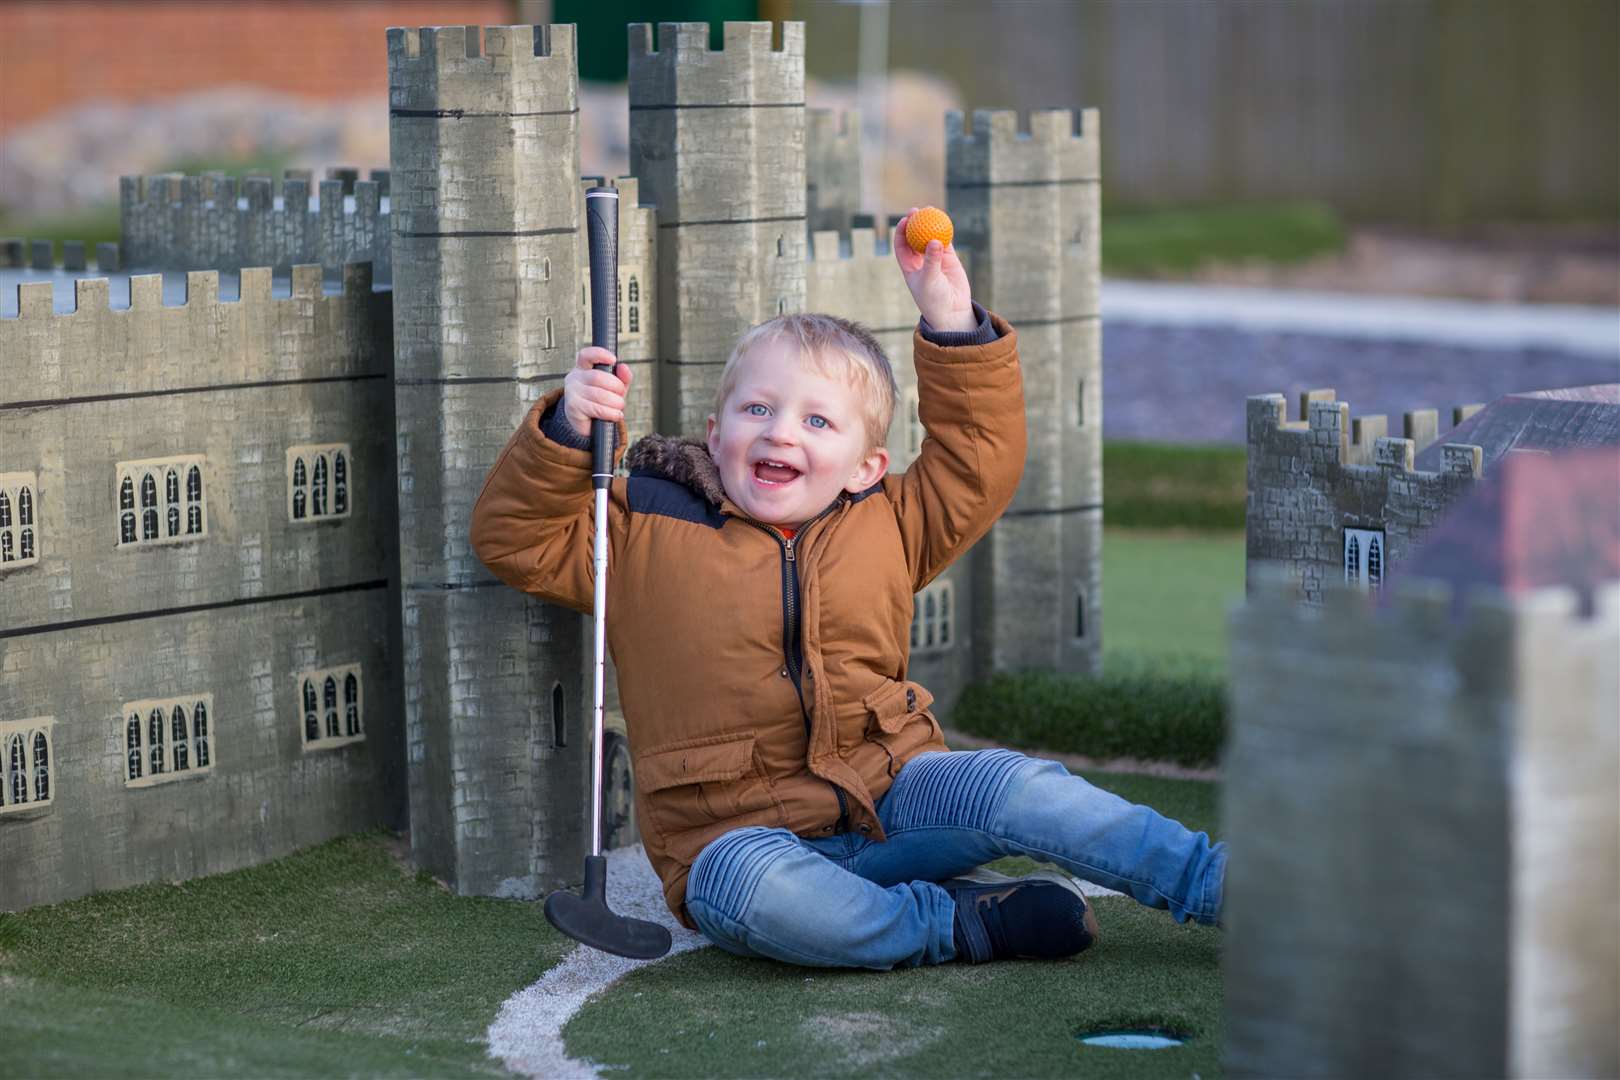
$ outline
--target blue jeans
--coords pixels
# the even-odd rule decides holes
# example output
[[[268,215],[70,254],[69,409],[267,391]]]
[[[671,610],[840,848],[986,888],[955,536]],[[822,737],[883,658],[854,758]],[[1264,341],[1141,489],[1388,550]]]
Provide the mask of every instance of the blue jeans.
[[[881,843],[851,832],[813,840],[779,828],[740,827],[714,840],[699,853],[687,881],[686,908],[704,935],[727,951],[804,965],[884,969],[954,960],[953,897],[937,883],[1004,856],[1021,855],[1057,864],[1078,877],[1128,894],[1144,905],[1169,909],[1178,921],[1216,922],[1221,908],[1227,845],[1094,786],[1055,763],[995,749],[918,755],[904,766],[876,808],[888,839]]]

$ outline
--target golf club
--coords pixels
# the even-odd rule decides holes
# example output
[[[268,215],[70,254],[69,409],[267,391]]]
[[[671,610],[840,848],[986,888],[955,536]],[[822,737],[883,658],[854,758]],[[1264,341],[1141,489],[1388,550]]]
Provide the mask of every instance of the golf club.
[[[605,626],[607,559],[607,503],[613,469],[614,425],[604,419],[593,419],[591,428],[594,511],[594,616],[592,822],[591,854],[585,858],[582,894],[578,896],[563,890],[552,892],[543,905],[547,920],[562,933],[590,947],[629,958],[652,959],[665,955],[673,943],[668,929],[654,922],[615,915],[606,902],[606,861],[602,854],[602,817],[604,726]],[[616,188],[592,187],[585,194],[593,345],[617,354],[617,253],[619,197]],[[598,369],[612,371],[612,365],[598,365]]]

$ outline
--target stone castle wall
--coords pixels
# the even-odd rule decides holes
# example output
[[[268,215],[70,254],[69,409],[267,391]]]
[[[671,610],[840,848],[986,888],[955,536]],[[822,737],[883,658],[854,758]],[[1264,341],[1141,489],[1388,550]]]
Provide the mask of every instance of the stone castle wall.
[[[1454,1075],[1612,1075],[1620,1063],[1620,1037],[1615,1030],[1620,944],[1609,894],[1620,864],[1614,656],[1620,645],[1620,592],[1600,594],[1594,618],[1578,618],[1575,594],[1551,590],[1518,598],[1474,593],[1459,615],[1449,588],[1405,581],[1382,610],[1362,594],[1329,587],[1323,609],[1298,606],[1291,578],[1267,576],[1231,625],[1232,729],[1225,760],[1224,828],[1246,844],[1229,871],[1225,903],[1226,1069],[1237,1076]]]
[[[331,276],[348,263],[370,262],[376,281],[390,282],[392,265],[388,210],[389,176],[385,170],[373,170],[369,180],[358,180],[356,170],[334,168],[311,199],[311,177],[289,173],[280,184],[280,192],[270,177],[252,176],[239,179],[222,174],[129,176],[120,179],[121,265],[142,269],[188,270],[203,267],[221,270],[266,266],[285,273],[293,264],[319,264]]]
[[[1101,369],[1097,292],[1100,275],[1100,126],[1096,110],[1031,112],[1024,132],[1012,110],[978,110],[969,125],[961,113],[947,114],[947,204],[978,298],[1017,328],[1025,383],[1029,441],[1023,481],[1009,510],[974,554],[976,678],[998,671],[1038,668],[1093,673],[1101,664]]]
[[[812,236],[819,231],[849,232],[862,205],[861,190],[860,111],[855,110],[808,109],[806,113],[806,212],[808,229]]]
[[[806,298],[804,24],[783,22],[781,48],[773,47],[771,23],[725,23],[722,50],[710,50],[707,23],[660,23],[655,42],[652,26],[633,24],[629,35],[630,172],[639,178],[643,197],[658,208],[661,360],[659,429],[668,434],[701,435],[729,350],[745,329],[780,313],[804,311]]]
[[[0,411],[0,493],[24,475],[39,498],[39,561],[0,572],[4,600],[77,614],[95,597],[119,620],[150,591],[205,606],[161,639],[178,656],[215,622],[225,642],[263,638],[272,667],[227,649],[210,699],[223,724],[254,702],[261,718],[282,707],[290,670],[362,668],[368,716],[391,705],[360,747],[323,747],[321,760],[375,759],[372,790],[310,797],[303,773],[275,812],[372,799],[397,821],[406,783],[415,860],[465,893],[529,897],[575,879],[586,831],[589,621],[500,587],[467,546],[471,507],[493,460],[530,404],[561,381],[589,334],[572,27],[438,27],[389,32],[391,169],[366,182],[344,171],[323,184],[317,210],[306,176],[239,182],[221,176],[125,178],[125,264],[167,270],[171,296],[183,271],[190,301],[165,308],[158,274],[131,278],[132,311],[107,312],[108,280],[77,279],[79,315],[53,316],[50,281],[23,285],[20,318],[0,321],[0,343],[30,374]],[[883,237],[868,229],[806,233],[807,188],[841,222],[853,214],[850,121],[804,114],[802,26],[787,23],[777,48],[768,24],[728,24],[722,51],[689,24],[632,29],[632,131],[644,175],[620,179],[620,356],[637,371],[628,432],[701,432],[723,361],[743,328],[784,311],[826,309],[868,324],[893,359],[902,394],[889,442],[895,471],[909,466],[921,442],[910,350],[916,311]],[[1100,543],[1095,120],[1077,137],[1069,114],[1036,115],[1033,137],[989,113],[957,161],[977,242],[959,241],[979,298],[1007,313],[1020,331],[1032,429],[1031,474],[1017,508],[986,542],[919,595],[912,673],[930,683],[943,714],[977,668],[1095,663]],[[134,460],[203,455],[209,538],[113,557],[96,548],[113,524],[72,528],[78,590],[59,564],[64,536],[57,472],[10,450],[27,445]],[[392,503],[356,504],[348,520],[292,527],[286,542],[264,528],[199,559],[216,540],[237,536],[242,487],[288,510],[288,445],[348,443],[356,477],[387,477]],[[73,625],[0,627],[18,696],[0,700],[0,741],[21,722],[60,715],[35,636],[56,652],[118,655],[120,637],[73,616]],[[49,751],[61,754],[63,813],[90,752],[76,730],[52,718]],[[1031,653],[1007,635],[1063,632],[1080,596],[1093,637]],[[241,862],[248,833],[274,846],[235,803],[210,850]],[[345,268],[341,294],[331,260],[358,252],[391,267],[398,248],[398,275]],[[51,246],[6,243],[0,262],[46,268]],[[111,498],[117,479],[76,458],[68,472]],[[242,302],[218,303],[219,275],[197,266],[240,271]],[[38,809],[0,813],[0,841],[21,836]],[[998,258],[1019,260],[1002,303],[990,291]],[[173,424],[144,431],[151,408],[174,397]],[[286,597],[315,632],[290,617],[254,621]],[[94,418],[84,439],[50,426],[70,415]],[[331,656],[343,628],[363,627],[365,644]],[[33,840],[11,851],[43,865],[56,849]],[[146,800],[180,799],[192,783],[152,785]],[[84,246],[65,245],[63,272],[85,273]],[[217,769],[202,784],[235,773],[224,728]],[[383,562],[374,567],[351,542],[360,529]],[[117,246],[96,252],[103,273],[121,264]],[[129,700],[192,693],[190,681]],[[156,857],[137,847],[130,882]],[[807,139],[837,160],[806,162]],[[195,858],[178,877],[223,866]],[[124,555],[153,574],[118,574]],[[363,437],[333,430],[362,415]],[[622,727],[610,677],[608,720]],[[206,414],[183,411],[225,401],[234,407]],[[258,738],[296,742],[297,727]],[[1054,603],[1054,576],[1075,594]],[[195,451],[185,429],[209,432]],[[1036,248],[1045,274],[1024,265]],[[214,478],[229,458],[232,483]]]
[[[504,588],[479,562],[467,541],[471,512],[488,470],[533,401],[560,384],[584,339],[580,271],[583,261],[574,27],[398,28],[389,31],[391,196],[395,251],[396,400],[401,490],[400,538],[404,620],[406,727],[414,858],[464,894],[534,897],[575,878],[581,861],[589,761],[574,708],[585,699],[581,616]]]
[[[298,266],[288,296],[274,296],[268,268],[243,272],[240,300],[221,302],[217,272],[190,272],[185,304],[164,306],[159,275],[133,277],[128,310],[109,308],[107,279],[76,281],[77,311],[53,314],[50,282],[21,284],[19,317],[0,319],[0,474],[22,475],[31,490],[36,562],[0,566],[0,776],[0,910],[158,879],[177,879],[249,865],[334,836],[403,820],[397,689],[396,507],[387,293],[374,291],[367,266],[347,267],[342,292],[323,293],[320,266]],[[167,759],[173,780],[128,786],[124,706],[132,701],[208,699],[209,770],[192,757],[184,775]],[[336,745],[307,745],[298,674],[358,664],[365,738]],[[344,446],[347,513],[320,520],[291,518],[291,450]],[[36,785],[14,791],[4,736],[8,723],[50,717],[47,802]],[[154,491],[157,538],[145,543],[143,494],[132,484],[134,543],[124,531],[121,476],[151,473],[164,489],[167,471],[130,463],[177,463],[177,535],[169,536],[167,490]],[[197,500],[187,485],[192,467],[198,470]]]
[[[1345,580],[1345,528],[1382,531],[1384,571],[1403,560],[1425,534],[1481,474],[1482,450],[1476,446],[1450,443],[1442,447],[1445,471],[1432,473],[1413,470],[1415,454],[1437,439],[1438,417],[1432,409],[1406,413],[1404,438],[1387,437],[1387,420],[1381,416],[1351,419],[1347,403],[1335,401],[1331,389],[1302,395],[1303,421],[1287,421],[1285,400],[1279,393],[1250,397],[1247,402],[1248,465],[1247,566],[1251,587],[1259,575],[1280,571],[1292,577],[1305,601],[1320,602],[1326,583]],[[1467,416],[1472,406],[1457,410],[1456,418]]]

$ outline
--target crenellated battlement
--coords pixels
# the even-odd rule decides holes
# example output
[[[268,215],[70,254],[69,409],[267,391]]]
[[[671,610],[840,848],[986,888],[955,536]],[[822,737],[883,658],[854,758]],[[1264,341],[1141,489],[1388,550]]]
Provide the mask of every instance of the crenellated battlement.
[[[1319,603],[1328,584],[1349,579],[1373,585],[1401,562],[1457,499],[1461,498],[1481,476],[1483,451],[1479,445],[1449,442],[1441,447],[1440,468],[1433,471],[1416,468],[1417,452],[1437,439],[1438,412],[1416,409],[1404,415],[1406,438],[1390,437],[1385,416],[1351,418],[1348,403],[1338,401],[1330,388],[1300,394],[1301,420],[1288,420],[1286,398],[1277,393],[1247,398],[1247,564],[1251,588],[1269,570],[1282,569],[1302,598]],[[1379,534],[1379,559],[1376,572],[1362,554],[1365,536],[1352,551],[1349,538],[1365,533]]]
[[[390,103],[392,117],[460,118],[481,116],[500,117],[508,113],[571,114],[577,107],[576,27],[570,23],[550,25],[393,27],[387,31]]]
[[[1301,460],[1413,472],[1416,455],[1438,439],[1438,411],[1434,409],[1411,410],[1403,413],[1404,438],[1389,437],[1386,415],[1351,417],[1348,403],[1338,401],[1332,388],[1303,391],[1299,398],[1303,420],[1288,420],[1286,397],[1277,393],[1251,396],[1245,401],[1249,446],[1270,438],[1294,438],[1294,451]],[[1445,444],[1442,449],[1448,472],[1480,476],[1483,449],[1469,444]],[[1454,426],[1481,409],[1481,405],[1457,405],[1452,411]]]
[[[811,261],[843,261],[867,259],[881,259],[887,263],[893,256],[889,233],[866,227],[850,229],[847,233],[837,230],[818,230],[813,234],[809,257]]]
[[[832,311],[857,322],[880,335],[891,333],[909,335],[917,320],[916,305],[895,266],[888,233],[862,227],[847,231],[818,230],[812,235],[805,266],[808,311]],[[888,342],[890,348],[898,347],[899,342]]]
[[[672,62],[683,61],[698,56],[713,56],[717,51],[710,48],[710,25],[706,22],[661,22],[656,25],[656,37],[652,23],[633,23],[628,25],[628,47],[631,60],[660,57]],[[759,54],[777,54],[786,57],[802,57],[804,53],[803,22],[787,20],[781,24],[781,46],[775,44],[775,24],[768,21],[725,21],[722,26],[722,46],[718,53],[730,54],[733,62],[746,63]]]
[[[775,44],[772,22],[725,22],[722,28],[722,49],[710,49],[708,23],[659,23],[655,37],[652,25],[641,22],[628,26],[630,105],[632,110],[675,105],[804,105],[804,27],[802,22],[782,22],[780,47]]]
[[[953,186],[982,186],[1008,182],[1053,181],[1100,181],[1100,115],[1094,107],[1076,111],[1065,109],[1035,110],[1023,117],[1015,110],[973,110],[970,124],[962,111],[954,110],[946,113],[947,184]]]
[[[48,239],[0,238],[0,269],[83,272],[89,269],[86,256],[88,244],[84,241],[62,241],[59,259],[54,241]],[[100,241],[94,245],[96,270],[106,273],[119,271],[120,267],[118,244]]]
[[[113,395],[294,378],[370,374],[388,370],[392,338],[386,333],[389,293],[374,291],[370,264],[356,263],[343,266],[340,284],[330,284],[319,264],[294,265],[285,295],[277,295],[272,270],[266,266],[242,269],[237,299],[222,299],[218,270],[189,271],[185,276],[185,294],[179,303],[165,303],[163,273],[130,275],[126,302],[107,277],[76,278],[73,311],[54,311],[55,282],[30,280],[17,285],[17,316],[0,319],[0,403],[41,402],[92,395]]]
[[[372,169],[369,180],[358,179],[359,169],[332,168],[311,194],[312,177],[308,170],[289,170],[279,184],[269,176],[236,177],[217,172],[200,175],[167,174],[120,177],[121,239],[118,264],[126,268],[183,270],[204,269],[228,270],[265,265],[284,272],[299,263],[318,263],[335,276],[346,263],[367,261],[376,267],[378,281],[391,281],[390,172]]]
[[[825,144],[855,141],[859,139],[861,114],[859,109],[838,110],[819,108],[806,108],[806,138]]]

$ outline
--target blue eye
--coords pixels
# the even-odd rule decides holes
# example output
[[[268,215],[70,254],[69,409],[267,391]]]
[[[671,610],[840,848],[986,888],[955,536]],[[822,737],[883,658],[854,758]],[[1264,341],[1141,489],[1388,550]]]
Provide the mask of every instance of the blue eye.
[[[748,415],[761,416],[769,415],[767,407],[759,403],[750,403],[743,408]]]
[[[809,417],[809,422],[813,427],[820,428],[826,428],[830,426],[829,422],[823,417],[818,414],[814,414]]]

